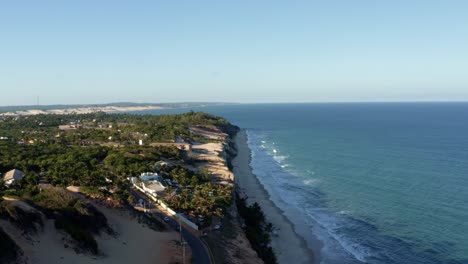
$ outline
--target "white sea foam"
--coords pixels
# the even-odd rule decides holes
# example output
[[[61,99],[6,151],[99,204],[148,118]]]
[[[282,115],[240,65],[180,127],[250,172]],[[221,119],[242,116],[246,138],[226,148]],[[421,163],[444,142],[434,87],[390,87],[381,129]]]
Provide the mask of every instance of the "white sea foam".
[[[302,182],[306,185],[311,186],[316,186],[318,182],[318,180],[316,179],[308,179],[306,180],[305,180]]]
[[[281,164],[281,163],[285,161],[288,157],[287,155],[276,155],[272,157],[274,158],[273,159],[277,162]]]
[[[300,190],[307,186],[309,191],[311,186],[315,186],[319,181],[315,179],[308,179],[295,182],[295,178],[291,178],[289,174],[283,170],[288,165],[283,162],[289,157],[286,155],[276,155],[278,152],[277,148],[272,149],[269,156],[275,160],[279,166],[275,168],[267,158],[268,153],[260,142],[258,135],[247,133],[249,140],[249,146],[252,151],[252,156],[258,155],[257,160],[252,160],[254,172],[265,187],[271,194],[276,192],[277,196],[272,196],[272,200],[279,206],[283,205],[285,211],[292,210],[298,212],[287,216],[295,225],[308,225],[312,233],[320,240],[324,242],[324,246],[322,250],[323,263],[353,263],[357,260],[366,264],[366,258],[372,255],[370,249],[360,244],[344,234],[342,230],[347,226],[346,220],[340,216],[335,216],[323,210],[315,208],[304,208],[304,205],[309,203],[304,199],[311,199],[308,193],[301,194]],[[314,171],[309,170],[305,172],[309,175],[315,175]],[[304,231],[304,237],[307,241],[307,231]]]
[[[343,219],[339,217],[334,216],[324,211],[314,210],[307,210],[307,215],[315,221],[318,225],[322,232],[317,232],[317,227],[314,233],[318,236],[320,240],[324,241],[325,246],[324,247],[323,252],[325,256],[329,256],[337,253],[336,243],[349,254],[353,256],[356,259],[361,262],[366,263],[366,259],[370,257],[371,253],[370,249],[353,241],[348,237],[341,232],[340,230],[345,227],[349,224]]]

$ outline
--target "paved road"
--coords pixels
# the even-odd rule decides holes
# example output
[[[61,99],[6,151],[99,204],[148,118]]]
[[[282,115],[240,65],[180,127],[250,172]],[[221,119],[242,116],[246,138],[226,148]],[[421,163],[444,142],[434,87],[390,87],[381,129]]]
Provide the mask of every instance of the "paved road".
[[[207,249],[197,235],[195,235],[186,229],[187,228],[182,227],[182,235],[183,239],[187,242],[190,247],[192,251],[192,264],[210,264],[212,263]],[[179,224],[173,218],[161,211],[161,213],[155,213],[156,217],[159,217],[162,221],[165,217],[169,217],[170,219],[168,223],[174,230],[179,231]],[[136,200],[143,199],[146,203],[151,202],[152,206],[151,208],[155,207],[152,201],[141,193],[131,189],[132,194],[138,199]],[[190,263],[187,259],[186,263]]]
[[[192,259],[194,264],[211,264],[210,258],[208,253],[207,250],[203,244],[203,242],[199,239],[197,235],[195,235],[186,229],[187,228],[182,227],[182,236],[183,238],[188,244],[192,250]],[[171,219],[169,222],[169,224],[172,228],[176,230],[180,228],[178,223]]]

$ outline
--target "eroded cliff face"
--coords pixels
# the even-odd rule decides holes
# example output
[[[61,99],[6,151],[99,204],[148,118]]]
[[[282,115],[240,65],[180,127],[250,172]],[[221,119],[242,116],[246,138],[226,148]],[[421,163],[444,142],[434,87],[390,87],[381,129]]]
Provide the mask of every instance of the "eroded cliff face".
[[[235,201],[233,202],[222,220],[222,230],[211,232],[209,236],[205,238],[214,256],[216,263],[237,264],[259,264],[263,263],[254,250],[246,236],[242,227],[242,220],[239,216]],[[229,184],[233,186],[233,192],[235,191],[235,176],[233,172],[232,160],[237,156],[237,148],[235,142],[235,137],[240,130],[237,126],[231,125],[227,125],[218,131],[225,135],[221,141],[214,144],[220,144],[221,148],[216,157],[220,159],[219,161],[211,160],[208,167],[214,175],[221,175],[220,168],[225,171],[223,184]],[[235,198],[234,192],[233,199]],[[217,136],[221,136],[219,133]]]
[[[228,212],[223,220],[223,229],[208,238],[207,241],[212,251],[216,261],[216,263],[237,264],[260,264],[264,263],[258,256],[256,252],[254,251],[241,226],[241,220],[239,217],[236,206],[232,205]]]
[[[260,264],[264,263],[258,256],[246,236],[242,226],[243,221],[239,215],[235,201],[233,203],[227,212],[223,220],[223,229],[208,239],[209,245],[212,250],[217,263],[238,264]],[[233,176],[232,183],[234,185],[233,192],[237,189],[236,188],[232,164],[232,160],[237,156],[237,150],[234,139],[239,129],[236,127],[235,133],[231,134],[225,141],[223,154],[225,158],[227,168]],[[233,193],[233,200],[236,197]]]

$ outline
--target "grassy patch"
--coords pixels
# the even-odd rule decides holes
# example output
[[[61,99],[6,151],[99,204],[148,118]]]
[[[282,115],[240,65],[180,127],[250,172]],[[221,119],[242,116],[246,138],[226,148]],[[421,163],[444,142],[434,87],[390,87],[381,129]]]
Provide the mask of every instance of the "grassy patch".
[[[79,225],[76,225],[76,222],[69,218],[63,216],[59,216],[55,221],[55,226],[57,229],[61,229],[68,233],[78,244],[78,246],[82,249],[90,251],[93,255],[98,253],[98,245],[95,239],[90,231],[86,229]]]
[[[37,226],[43,226],[42,218],[40,213],[36,211],[30,211],[23,209],[12,202],[6,201],[2,201],[0,204],[0,218],[6,219],[25,232],[37,232]]]
[[[137,218],[139,223],[141,223],[145,225],[149,228],[155,231],[160,232],[167,230],[167,226],[158,219],[147,214],[143,212],[139,211],[133,209],[132,211],[133,215]]]
[[[81,249],[88,251],[94,254],[98,254],[98,245],[92,234],[98,234],[103,229],[110,232],[106,217],[92,205],[77,198],[72,194],[67,191],[60,188],[49,187],[43,189],[31,199],[32,205],[37,207],[42,211],[50,218],[55,219],[55,227],[68,233],[76,242]]]

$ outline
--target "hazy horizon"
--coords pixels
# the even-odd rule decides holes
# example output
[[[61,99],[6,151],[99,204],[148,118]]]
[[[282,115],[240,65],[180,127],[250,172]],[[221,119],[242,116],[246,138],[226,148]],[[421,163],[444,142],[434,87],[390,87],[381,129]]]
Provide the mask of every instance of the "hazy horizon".
[[[67,106],[81,106],[85,107],[90,106],[112,106],[120,104],[133,104],[141,106],[148,105],[160,105],[195,104],[193,105],[202,104],[208,104],[211,106],[218,104],[223,105],[233,104],[236,105],[259,105],[266,104],[264,105],[273,104],[376,104],[383,103],[381,104],[416,103],[468,103],[468,101],[456,100],[448,101],[450,100],[442,101],[443,100],[435,101],[424,101],[422,100],[418,101],[412,100],[414,101],[317,101],[299,102],[301,101],[293,102],[248,102],[244,103],[240,102],[218,102],[214,101],[200,102],[196,101],[180,102],[175,101],[173,102],[130,102],[132,101],[124,102],[84,103],[62,104],[49,104],[9,105],[0,105],[0,108],[15,107],[25,107],[32,108],[36,107],[41,108],[41,107],[58,106],[66,107]]]
[[[120,1],[84,1],[75,2],[43,1],[8,2],[0,4],[0,29],[4,40],[0,52],[0,85],[2,92],[0,106],[35,105],[39,96],[41,105],[68,104],[100,104],[125,101],[166,103],[175,102],[228,102],[251,103],[447,101],[468,101],[468,26],[468,1],[405,1],[377,2],[368,0],[316,2],[304,1],[244,1],[228,2],[204,1],[176,3],[153,1],[124,2]]]

